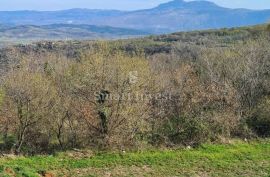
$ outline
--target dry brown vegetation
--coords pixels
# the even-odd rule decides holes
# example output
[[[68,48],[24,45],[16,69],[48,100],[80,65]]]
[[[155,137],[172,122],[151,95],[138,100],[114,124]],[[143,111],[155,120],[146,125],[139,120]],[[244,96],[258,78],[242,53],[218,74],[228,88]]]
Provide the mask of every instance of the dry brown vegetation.
[[[36,48],[24,48],[23,53],[16,48],[10,51],[13,57],[18,56],[22,58],[19,62],[14,62],[8,65],[7,71],[2,78],[0,129],[3,138],[2,149],[8,151],[32,153],[52,152],[54,150],[91,147],[104,149],[109,148],[125,149],[130,148],[143,148],[149,146],[163,146],[170,147],[182,145],[195,146],[203,142],[218,141],[235,137],[248,138],[260,136],[266,137],[270,135],[269,130],[270,126],[269,111],[270,53],[268,36],[265,34],[256,39],[242,41],[223,46],[217,45],[209,47],[204,44],[187,44],[182,42],[158,43],[142,43],[137,40],[131,45],[128,41],[102,42],[92,42],[86,45],[81,49],[75,44],[71,50],[67,44],[64,49],[64,53],[56,49],[52,43],[47,44],[46,50],[40,46]]]

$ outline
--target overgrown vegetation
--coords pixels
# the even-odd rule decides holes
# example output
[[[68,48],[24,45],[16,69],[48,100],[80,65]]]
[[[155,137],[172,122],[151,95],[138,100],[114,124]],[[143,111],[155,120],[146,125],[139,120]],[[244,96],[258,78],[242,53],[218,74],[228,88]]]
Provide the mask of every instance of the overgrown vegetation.
[[[269,122],[270,68],[269,33],[261,26],[251,28],[243,28],[227,30],[184,33],[177,33],[170,36],[151,37],[143,39],[103,42],[76,42],[60,44],[51,42],[39,43],[32,46],[19,46],[7,49],[2,54],[2,59],[9,58],[8,62],[1,63],[4,75],[2,79],[0,128],[3,141],[1,147],[3,151],[21,154],[52,153],[59,150],[65,150],[77,148],[112,149],[143,149],[151,146],[164,147],[197,146],[206,142],[221,142],[235,137],[246,139],[258,137],[269,137]]]

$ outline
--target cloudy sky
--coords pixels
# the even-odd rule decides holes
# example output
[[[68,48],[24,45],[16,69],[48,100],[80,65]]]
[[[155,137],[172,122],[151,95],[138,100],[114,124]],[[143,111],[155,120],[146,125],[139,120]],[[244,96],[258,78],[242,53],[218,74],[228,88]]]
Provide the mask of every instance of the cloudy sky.
[[[149,8],[153,7],[161,3],[167,2],[170,0],[0,0],[0,10],[57,10],[62,9],[79,8],[102,9],[112,9],[127,10],[131,10]],[[270,0],[208,0],[218,4],[225,7],[238,8],[261,9],[270,9]]]

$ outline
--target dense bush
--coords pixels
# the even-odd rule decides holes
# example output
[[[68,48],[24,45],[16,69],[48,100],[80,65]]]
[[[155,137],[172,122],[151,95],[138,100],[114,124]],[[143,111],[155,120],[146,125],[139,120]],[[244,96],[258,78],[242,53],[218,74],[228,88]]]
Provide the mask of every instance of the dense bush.
[[[133,44],[126,42],[98,42],[85,47],[90,50],[74,50],[76,56],[66,58],[66,54],[57,51],[49,53],[45,51],[25,54],[26,58],[20,62],[10,65],[10,69],[2,79],[0,99],[0,129],[5,142],[3,148],[9,150],[14,150],[18,153],[41,153],[74,148],[116,148],[120,149],[140,147],[144,145],[167,146],[195,146],[208,141],[216,141],[220,139],[238,137],[244,138],[251,137],[251,131],[260,136],[265,137],[269,136],[269,99],[263,99],[270,94],[269,84],[270,80],[270,62],[269,41],[265,38],[222,46],[213,44],[209,47],[201,47],[202,44],[208,46],[208,40],[216,35],[224,37],[230,33],[238,36],[238,32],[224,31],[214,35],[210,32],[195,34],[200,36],[200,40],[195,40],[195,44],[183,44],[177,40],[167,39],[163,36],[157,44],[152,40],[147,43],[139,40]],[[175,41],[163,48],[163,40]],[[193,37],[184,33],[178,38]],[[14,137],[9,141],[8,136]]]
[[[254,113],[251,116],[248,120],[248,124],[251,128],[252,130],[256,132],[256,134],[262,137],[270,137],[270,99],[268,98],[264,98],[255,109]]]
[[[208,124],[197,118],[183,117],[178,117],[167,120],[166,122],[165,122],[159,131],[163,136],[168,138],[169,144],[178,145],[186,145],[195,146],[206,141],[210,139],[210,133],[209,124]]]

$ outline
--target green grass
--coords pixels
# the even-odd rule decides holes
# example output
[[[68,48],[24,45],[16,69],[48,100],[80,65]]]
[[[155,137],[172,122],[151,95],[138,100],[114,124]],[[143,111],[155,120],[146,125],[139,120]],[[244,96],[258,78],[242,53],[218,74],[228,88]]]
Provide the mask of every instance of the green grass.
[[[0,161],[0,166],[1,176],[16,174],[18,176],[38,176],[38,172],[44,171],[59,176],[145,176],[201,176],[270,176],[270,141],[261,141],[248,143],[238,142],[228,145],[203,145],[197,149],[187,150],[159,150],[136,152],[131,152],[123,154],[119,153],[97,153],[89,158],[81,157],[72,158],[65,153],[60,153],[54,156],[18,157],[14,159],[2,158]]]

